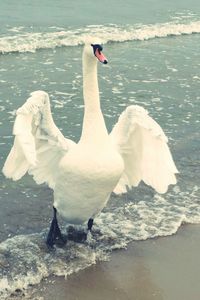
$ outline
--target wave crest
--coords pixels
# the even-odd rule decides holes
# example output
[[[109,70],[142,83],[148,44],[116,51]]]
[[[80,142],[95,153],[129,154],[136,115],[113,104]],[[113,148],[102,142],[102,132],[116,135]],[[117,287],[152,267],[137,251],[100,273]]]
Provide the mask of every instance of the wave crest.
[[[53,49],[57,47],[68,46],[75,46],[83,44],[88,37],[89,36],[96,36],[101,37],[102,43],[113,42],[121,42],[138,40],[142,41],[157,38],[162,38],[170,36],[188,35],[196,33],[200,33],[200,21],[195,21],[186,24],[170,22],[166,23],[151,25],[119,26],[112,24],[106,26],[102,25],[93,25],[78,29],[64,30],[59,30],[51,32],[39,32],[35,33],[31,32],[22,32],[21,29],[17,32],[16,28],[13,32],[15,35],[4,36],[0,38],[0,53],[25,52],[34,52],[39,49]]]

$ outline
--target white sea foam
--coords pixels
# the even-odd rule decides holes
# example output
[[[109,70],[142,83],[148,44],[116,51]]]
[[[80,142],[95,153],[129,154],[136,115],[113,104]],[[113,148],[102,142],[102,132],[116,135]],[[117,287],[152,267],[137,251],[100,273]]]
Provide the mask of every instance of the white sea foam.
[[[139,240],[175,234],[182,223],[200,223],[199,191],[199,187],[188,188],[187,192],[182,192],[179,186],[175,186],[168,194],[163,196],[156,194],[153,198],[151,193],[141,193],[141,191],[136,195],[131,194],[126,197],[116,197],[104,211],[95,220],[94,235],[89,237],[88,241],[84,244],[79,244],[72,242],[68,242],[64,248],[53,251],[49,251],[45,245],[45,237],[46,233],[16,236],[5,241],[0,244],[0,297],[2,300],[7,299],[10,295],[16,291],[24,293],[29,293],[32,285],[36,285],[44,278],[51,275],[64,276],[66,277],[99,261],[108,259],[110,254],[113,249],[125,248],[129,242]],[[136,196],[137,202],[130,198]],[[141,194],[145,194],[145,196],[141,199]],[[66,230],[62,227],[62,231]]]
[[[11,36],[9,31],[7,36],[0,37],[0,53],[21,52],[34,52],[39,49],[52,49],[63,46],[76,46],[84,43],[85,40],[90,36],[100,36],[102,43],[113,42],[121,42],[137,40],[142,41],[157,38],[163,38],[169,36],[175,36],[187,34],[200,33],[200,21],[195,21],[188,23],[181,23],[173,22],[145,25],[137,25],[133,26],[129,25],[121,27],[113,24],[107,25],[95,25],[77,29],[61,30],[50,32],[25,32],[21,26],[19,32],[17,29],[10,31],[15,34]],[[56,30],[56,28],[51,28],[51,30]]]
[[[107,259],[108,255],[102,252],[101,246],[97,251],[88,243],[86,245],[69,242],[65,248],[61,249],[58,248],[53,251],[49,251],[44,244],[44,236],[41,234],[33,234],[31,235],[25,235],[15,236],[14,238],[8,239],[4,242],[0,244],[0,299],[7,299],[16,291],[23,294],[27,294],[30,287],[30,285],[36,285],[44,278],[52,274],[59,276],[63,276],[67,277],[69,275],[87,267],[95,263],[100,259],[103,260]],[[94,243],[92,240],[90,243]]]

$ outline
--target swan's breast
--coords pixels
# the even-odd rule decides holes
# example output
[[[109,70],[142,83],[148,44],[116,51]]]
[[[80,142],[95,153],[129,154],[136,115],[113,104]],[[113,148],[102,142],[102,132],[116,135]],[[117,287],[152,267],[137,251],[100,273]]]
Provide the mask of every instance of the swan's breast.
[[[54,192],[54,204],[60,213],[69,221],[75,223],[81,223],[97,213],[105,206],[111,192],[112,192],[120,178],[124,168],[123,162],[118,152],[110,150],[100,152],[86,151],[78,151],[74,150],[73,152],[67,154],[61,161],[59,165],[59,175],[58,175]]]
[[[84,149],[78,149],[64,156],[60,163],[59,167],[64,176],[68,177],[73,176],[80,178],[84,178],[88,180],[94,181],[98,181],[98,186],[102,182],[106,183],[107,182],[118,180],[122,173],[124,168],[123,162],[121,156],[117,152],[112,149],[106,149],[103,151],[94,151],[96,150],[91,151],[83,148]]]

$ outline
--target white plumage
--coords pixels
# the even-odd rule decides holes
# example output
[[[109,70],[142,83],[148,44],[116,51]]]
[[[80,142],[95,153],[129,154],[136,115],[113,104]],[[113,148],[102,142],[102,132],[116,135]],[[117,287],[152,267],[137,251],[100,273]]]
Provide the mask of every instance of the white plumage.
[[[126,192],[126,185],[130,188],[133,186],[136,187],[140,182],[142,180],[148,185],[154,188],[157,192],[162,193],[166,192],[170,184],[176,184],[176,179],[175,174],[178,173],[167,144],[168,140],[160,126],[150,117],[145,109],[139,106],[131,105],[122,113],[117,124],[114,127],[110,136],[123,159],[125,168],[122,176],[114,191],[116,193],[122,193]]]
[[[149,116],[147,111],[139,106],[133,105],[128,107],[121,115],[117,123],[110,134],[108,134],[100,107],[97,73],[97,60],[93,50],[94,46],[88,45],[84,46],[83,59],[83,83],[85,108],[82,134],[78,144],[65,138],[54,123],[51,112],[48,93],[41,91],[33,92],[25,104],[18,109],[13,132],[15,136],[14,144],[2,170],[6,177],[18,180],[27,172],[32,175],[37,184],[46,183],[54,190],[54,206],[58,211],[69,223],[80,224],[95,216],[106,204],[112,191],[116,193],[125,193],[127,187],[137,186],[141,180],[155,189],[158,193],[165,193],[169,185],[176,183],[175,173],[178,173],[167,144],[167,138],[159,125]],[[101,60],[102,56],[97,58]]]

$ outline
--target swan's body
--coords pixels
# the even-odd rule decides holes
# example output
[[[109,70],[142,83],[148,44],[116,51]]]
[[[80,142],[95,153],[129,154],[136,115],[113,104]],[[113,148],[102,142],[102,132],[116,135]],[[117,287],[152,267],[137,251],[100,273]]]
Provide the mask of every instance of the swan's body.
[[[123,171],[123,162],[119,154],[108,144],[103,148],[89,148],[86,146],[78,144],[76,147],[63,157],[59,165],[59,173],[54,191],[54,206],[69,223],[80,224],[94,217],[106,204],[109,198],[110,194],[117,184]],[[65,195],[66,201],[63,201],[63,195]]]
[[[3,169],[5,176],[14,180],[18,180],[28,171],[38,184],[45,182],[54,190],[54,208],[64,217],[68,223],[81,224],[96,216],[106,204],[112,191],[119,193],[126,192],[126,186],[137,186],[141,180],[150,185],[158,192],[163,193],[167,191],[168,185],[176,183],[175,173],[178,173],[167,145],[167,139],[161,128],[153,119],[149,117],[147,111],[138,106],[129,106],[121,115],[111,134],[108,134],[100,106],[97,76],[97,58],[103,62],[107,63],[101,52],[102,48],[98,45],[88,45],[84,47],[83,58],[83,86],[85,107],[82,134],[78,144],[66,139],[55,125],[51,113],[48,94],[41,91],[34,92],[24,105],[18,109],[14,129],[15,141]]]
[[[71,223],[82,223],[95,216],[105,205],[109,198],[110,194],[115,187],[120,178],[123,171],[123,162],[119,154],[113,146],[105,125],[104,119],[101,110],[98,88],[97,73],[97,60],[95,56],[90,54],[90,45],[88,50],[86,47],[83,56],[83,83],[85,108],[82,135],[78,144],[61,159],[59,166],[60,170],[54,191],[54,205],[61,214]],[[63,201],[63,195],[66,196],[67,201]]]

